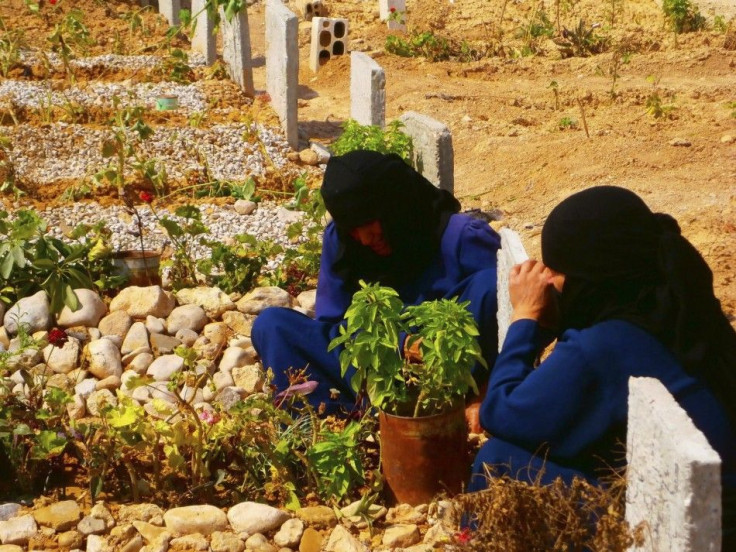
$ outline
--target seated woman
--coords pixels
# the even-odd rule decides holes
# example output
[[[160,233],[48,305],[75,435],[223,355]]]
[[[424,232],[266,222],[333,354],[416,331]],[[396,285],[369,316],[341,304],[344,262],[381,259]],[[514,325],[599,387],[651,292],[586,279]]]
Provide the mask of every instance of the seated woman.
[[[441,298],[459,297],[461,301],[471,300],[470,308],[479,328],[483,357],[491,367],[497,350],[496,293],[496,254],[500,244],[499,237],[487,223],[458,213],[461,205],[451,194],[435,187],[395,154],[386,155],[370,151],[357,151],[333,158],[328,162],[321,190],[325,205],[333,220],[325,229],[316,297],[316,320],[293,310],[273,307],[265,310],[257,317],[252,330],[252,340],[265,368],[272,368],[276,389],[281,392],[290,385],[285,371],[305,369],[309,379],[319,384],[308,397],[311,404],[332,413],[341,408],[350,411],[355,407],[356,397],[350,386],[351,371],[343,379],[340,374],[339,348],[327,353],[328,344],[334,338],[361,280],[393,287],[407,306]],[[487,372],[479,366],[475,377],[481,385],[487,378]]]
[[[492,436],[477,455],[469,490],[486,488],[485,465],[495,474],[507,474],[518,479],[548,483],[560,476],[569,483],[575,475],[596,483],[602,474],[625,463],[628,382],[630,375],[658,378],[694,421],[723,460],[723,490],[736,487],[736,336],[713,293],[711,272],[703,258],[681,234],[676,221],[668,215],[652,213],[637,195],[620,187],[602,186],[582,191],[566,199],[551,212],[542,231],[542,262],[528,261],[511,269],[509,284],[513,315],[506,339],[496,361],[480,411],[481,424]],[[550,341],[544,334],[555,325],[557,342],[550,354],[535,368],[540,353]]]

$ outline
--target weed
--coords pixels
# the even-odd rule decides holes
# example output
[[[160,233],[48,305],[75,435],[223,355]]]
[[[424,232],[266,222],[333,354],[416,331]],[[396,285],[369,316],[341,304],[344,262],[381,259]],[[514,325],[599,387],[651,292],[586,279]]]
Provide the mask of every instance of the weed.
[[[732,101],[727,103],[726,106],[727,109],[731,109],[732,110],[730,114],[731,118],[736,118],[736,101]]]
[[[570,117],[565,116],[559,120],[558,125],[559,130],[576,129],[578,128],[578,121]]]
[[[577,26],[571,30],[564,27],[560,37],[554,40],[560,51],[561,56],[565,58],[577,56],[578,57],[585,57],[603,52],[608,47],[609,41],[607,37],[599,36],[595,31],[601,26],[598,24],[594,24],[588,27],[583,19],[580,19]]]
[[[410,137],[402,132],[403,123],[397,120],[390,122],[384,130],[377,126],[367,125],[360,125],[357,121],[350,119],[343,124],[343,132],[333,144],[331,149],[335,155],[342,155],[351,151],[362,149],[377,151],[381,153],[395,153],[408,162],[411,158],[413,150],[412,141]]]
[[[249,200],[254,196],[256,184],[254,178],[249,178],[242,182],[238,182],[218,180],[213,180],[200,185],[196,189],[193,196],[197,198],[212,197],[232,197],[236,199],[244,199]]]
[[[623,14],[623,0],[608,0],[608,6],[607,13],[609,21],[611,27],[615,26],[617,18],[622,18]]]
[[[729,25],[724,16],[720,15],[715,15],[713,23],[713,30],[720,33],[726,33],[729,27]]]
[[[176,48],[171,50],[169,54],[157,68],[155,72],[163,77],[167,80],[183,84],[188,84],[195,80],[194,74],[188,63],[188,55],[181,49]]]
[[[57,52],[60,56],[66,72],[70,79],[74,80],[74,74],[69,61],[80,54],[86,55],[90,46],[94,44],[94,40],[90,36],[88,28],[84,24],[84,13],[80,10],[75,8],[69,11],[60,22],[56,24],[53,30],[47,39],[51,43],[53,51]]]
[[[20,50],[26,45],[23,31],[20,29],[7,29],[3,20],[0,17],[0,75],[7,78],[10,71],[16,67],[20,66]]]
[[[700,13],[698,7],[689,0],[663,0],[662,5],[662,9],[666,20],[676,34],[687,32],[691,32],[703,29],[706,24],[706,20]]]
[[[671,114],[675,107],[673,104],[665,104],[660,94],[658,86],[661,78],[649,75],[646,80],[652,84],[652,90],[646,101],[646,113],[655,119],[666,118],[671,118]]]
[[[13,197],[17,199],[26,193],[18,187],[16,177],[14,166],[10,156],[10,152],[12,148],[12,139],[0,133],[0,193],[12,193]]]
[[[451,54],[450,42],[445,38],[437,36],[431,31],[417,32],[412,30],[412,33],[405,39],[395,35],[390,35],[386,37],[385,49],[390,53],[404,57],[423,57],[432,62],[446,60],[450,58]]]
[[[601,76],[611,78],[611,87],[609,95],[613,101],[618,95],[616,88],[617,82],[620,77],[620,70],[622,66],[628,64],[631,58],[631,54],[628,50],[628,46],[624,45],[620,45],[612,51],[610,60],[607,66],[603,67],[599,65],[596,68],[596,72]]]
[[[204,120],[207,116],[207,111],[192,111],[188,117],[188,125],[193,128],[199,128]]]
[[[547,86],[553,91],[555,104],[554,110],[559,110],[559,85],[557,81],[554,80]]]

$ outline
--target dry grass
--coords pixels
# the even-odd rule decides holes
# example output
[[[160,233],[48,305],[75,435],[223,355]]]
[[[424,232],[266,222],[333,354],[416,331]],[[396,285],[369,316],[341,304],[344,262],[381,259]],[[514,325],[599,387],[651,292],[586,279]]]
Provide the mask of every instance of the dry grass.
[[[461,495],[456,498],[463,519],[474,520],[474,530],[465,532],[468,541],[461,550],[480,552],[531,552],[624,551],[640,540],[637,536],[641,528],[631,530],[624,516],[625,479],[617,475],[604,487],[598,487],[577,478],[568,486],[559,478],[549,485],[531,484],[505,476],[490,476],[487,490]]]

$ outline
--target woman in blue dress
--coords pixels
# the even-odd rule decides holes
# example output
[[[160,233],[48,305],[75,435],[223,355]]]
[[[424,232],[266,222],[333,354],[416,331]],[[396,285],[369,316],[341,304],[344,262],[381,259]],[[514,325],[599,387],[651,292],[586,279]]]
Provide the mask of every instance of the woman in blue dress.
[[[462,301],[470,300],[470,309],[479,327],[483,357],[491,367],[496,356],[496,253],[500,246],[499,237],[486,222],[459,213],[460,204],[449,192],[438,189],[397,156],[368,151],[357,151],[329,159],[321,189],[326,208],[333,219],[325,228],[315,304],[316,320],[293,310],[282,308],[267,308],[257,317],[252,330],[252,340],[265,368],[272,369],[277,392],[289,387],[287,369],[305,370],[309,380],[317,382],[317,387],[308,397],[309,403],[328,412],[354,409],[356,397],[349,384],[353,372],[340,376],[339,349],[327,352],[328,344],[335,337],[360,280],[394,287],[405,304],[412,305],[428,300],[457,297]],[[478,365],[475,375],[480,385],[484,384],[488,373]]]
[[[625,464],[628,380],[631,375],[658,378],[685,410],[721,457],[724,497],[733,495],[736,479],[736,337],[713,292],[711,271],[701,256],[682,235],[673,217],[653,213],[636,194],[621,188],[602,185],[572,195],[551,211],[542,231],[542,262],[528,261],[513,268],[508,281],[514,316],[492,372],[480,413],[481,424],[492,436],[477,455],[469,490],[486,488],[486,469],[523,480],[548,483],[560,476],[568,483],[576,475],[596,484],[601,475]],[[558,340],[550,354],[538,365],[540,354],[555,336]],[[732,526],[732,521],[724,520],[724,527]]]

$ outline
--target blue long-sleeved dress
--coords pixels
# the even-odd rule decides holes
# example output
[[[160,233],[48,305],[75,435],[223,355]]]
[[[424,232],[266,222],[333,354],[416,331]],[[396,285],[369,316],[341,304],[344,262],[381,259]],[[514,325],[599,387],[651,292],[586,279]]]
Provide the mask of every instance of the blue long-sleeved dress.
[[[291,368],[300,369],[306,366],[310,380],[318,381],[318,388],[307,397],[314,406],[324,403],[330,412],[342,407],[349,410],[354,406],[356,398],[349,384],[352,373],[348,372],[344,378],[340,376],[339,349],[327,352],[328,343],[339,334],[338,328],[351,301],[354,290],[348,289],[345,281],[332,269],[339,247],[337,229],[331,222],[325,229],[316,297],[316,319],[312,319],[294,310],[276,307],[265,309],[257,318],[252,329],[251,338],[265,368],[271,368],[274,375],[273,383],[280,392],[289,386],[284,370]],[[470,300],[470,309],[479,328],[482,353],[489,367],[493,365],[497,351],[496,294],[496,255],[500,245],[499,237],[486,222],[461,214],[451,216],[442,237],[438,253],[428,266],[417,277],[396,289],[405,304],[414,305],[427,300],[457,297],[462,301]],[[476,379],[485,379],[479,372]],[[340,391],[336,396],[330,389]]]
[[[594,483],[606,468],[622,466],[625,462],[628,380],[631,375],[658,378],[684,409],[721,457],[724,489],[736,486],[736,437],[723,409],[709,389],[697,379],[687,374],[669,350],[649,333],[624,320],[607,320],[586,329],[565,331],[548,357],[535,369],[535,360],[545,344],[544,333],[535,321],[519,320],[511,325],[490,377],[488,390],[480,409],[481,425],[493,435],[477,454],[469,490],[476,491],[486,487],[483,464],[490,464],[498,474],[508,474],[519,479],[533,480],[544,464],[541,483],[548,483],[560,476],[568,483],[576,474]]]

